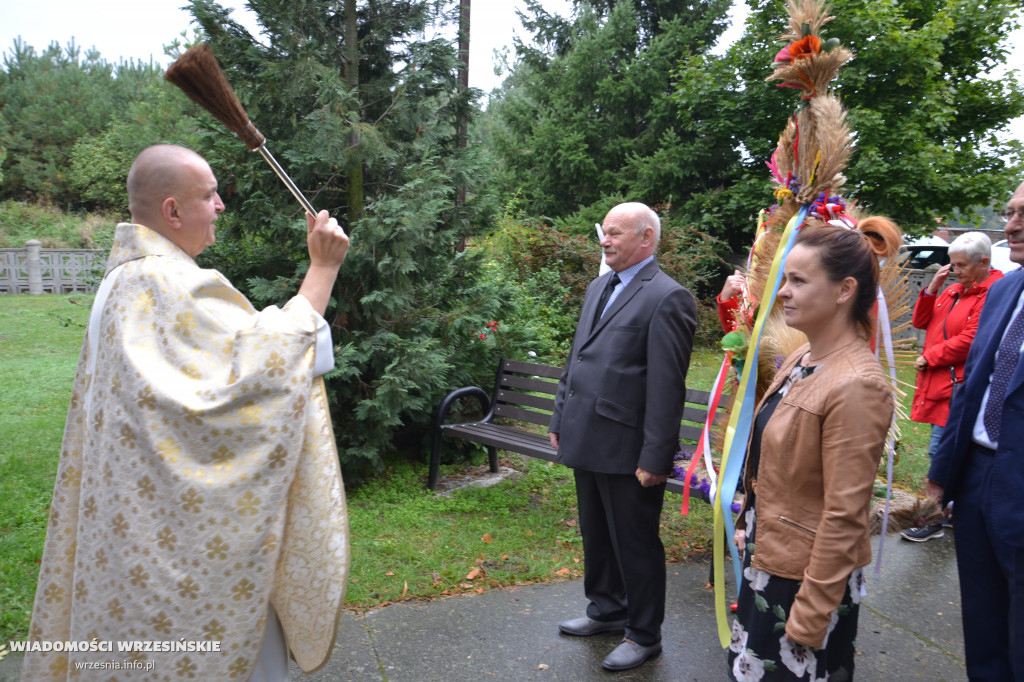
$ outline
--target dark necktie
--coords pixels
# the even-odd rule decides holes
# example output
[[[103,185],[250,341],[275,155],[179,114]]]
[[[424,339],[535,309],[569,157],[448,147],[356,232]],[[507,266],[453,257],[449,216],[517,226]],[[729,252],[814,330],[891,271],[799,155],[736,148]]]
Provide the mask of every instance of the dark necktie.
[[[994,443],[999,441],[1000,423],[1007,389],[1017,364],[1021,346],[1024,341],[1024,309],[1012,320],[999,346],[998,355],[991,380],[989,397],[987,402],[983,420],[986,430]]]
[[[598,322],[601,318],[610,296],[615,287],[619,284],[620,280],[618,273],[613,273],[599,299],[595,313],[593,326],[596,326]]]

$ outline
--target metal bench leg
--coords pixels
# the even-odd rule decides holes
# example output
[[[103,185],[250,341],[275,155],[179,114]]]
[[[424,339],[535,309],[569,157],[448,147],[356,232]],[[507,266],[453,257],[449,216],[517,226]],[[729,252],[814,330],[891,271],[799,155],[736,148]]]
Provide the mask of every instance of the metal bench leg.
[[[428,481],[428,489],[432,490],[436,489],[439,476],[440,453],[441,443],[441,432],[440,428],[435,428],[434,434],[432,440],[431,452]]]
[[[496,473],[499,471],[499,467],[497,449],[492,446],[488,446],[488,451],[490,467],[490,473]]]

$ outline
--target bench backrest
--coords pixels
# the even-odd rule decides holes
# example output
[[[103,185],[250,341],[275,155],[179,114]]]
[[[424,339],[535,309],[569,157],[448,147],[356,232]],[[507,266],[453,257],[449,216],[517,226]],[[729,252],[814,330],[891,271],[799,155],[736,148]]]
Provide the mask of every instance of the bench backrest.
[[[494,415],[518,421],[540,425],[546,428],[549,424],[559,379],[564,369],[559,367],[502,359],[492,402]],[[699,438],[707,415],[710,392],[688,388],[679,435],[681,440],[687,445],[694,446]],[[724,395],[718,411],[720,418],[724,418],[732,397]]]

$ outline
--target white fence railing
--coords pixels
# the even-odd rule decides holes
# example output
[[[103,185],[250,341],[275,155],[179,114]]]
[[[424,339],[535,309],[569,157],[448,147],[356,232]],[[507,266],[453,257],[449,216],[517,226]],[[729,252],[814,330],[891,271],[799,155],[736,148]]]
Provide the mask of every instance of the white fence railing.
[[[93,293],[102,277],[107,252],[103,250],[79,249],[42,249],[39,240],[31,240],[21,249],[7,248],[0,249],[0,294],[32,294]]]

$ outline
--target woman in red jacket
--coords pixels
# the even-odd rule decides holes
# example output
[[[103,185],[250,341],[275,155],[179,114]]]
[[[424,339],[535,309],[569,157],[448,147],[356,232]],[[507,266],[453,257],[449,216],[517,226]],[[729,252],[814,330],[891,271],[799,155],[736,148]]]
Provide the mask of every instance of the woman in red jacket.
[[[978,320],[989,286],[1003,275],[1001,271],[990,269],[991,241],[983,232],[970,232],[957,237],[949,246],[950,263],[939,269],[928,286],[921,291],[913,312],[912,325],[916,328],[926,330],[923,352],[914,363],[918,371],[911,415],[913,421],[932,425],[929,456],[933,456],[946,423],[954,384],[962,383],[964,365],[977,329]],[[942,525],[928,525],[903,531],[902,536],[906,539],[919,542],[943,536]],[[958,281],[939,293],[951,269]]]
[[[727,333],[735,330],[739,327],[737,316],[741,314],[741,298],[746,292],[746,279],[740,270],[735,270],[733,275],[727,277],[722,290],[716,300],[719,317],[723,330]],[[751,296],[750,301],[753,305],[746,312],[746,325],[748,329],[754,326],[753,312],[756,302]]]

